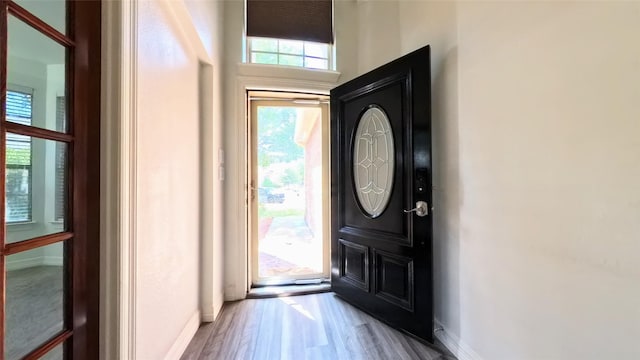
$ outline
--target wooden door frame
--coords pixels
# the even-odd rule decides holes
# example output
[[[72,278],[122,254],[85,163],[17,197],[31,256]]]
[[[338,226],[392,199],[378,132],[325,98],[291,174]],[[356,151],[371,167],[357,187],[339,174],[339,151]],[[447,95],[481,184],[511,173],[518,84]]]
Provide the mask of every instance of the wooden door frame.
[[[67,350],[72,349],[73,359],[97,358],[100,344],[100,248],[97,244],[100,238],[100,110],[101,22],[101,0],[67,2],[67,34],[62,34],[17,4],[8,0],[1,0],[0,23],[3,34],[7,29],[7,16],[11,15],[30,25],[54,41],[67,46],[66,81],[69,114],[69,134],[29,127],[3,122],[5,130],[52,140],[68,141],[70,153],[67,174],[69,191],[66,196],[71,205],[66,211],[69,224],[65,232],[51,235],[5,247],[6,255],[19,250],[74,238],[65,248],[66,253],[71,254],[66,271],[71,271],[71,277],[65,281],[72,286],[66,307],[65,323],[68,329],[51,340],[46,345],[29,354],[27,358],[37,358],[68,339]],[[2,78],[6,80],[7,48],[7,36],[2,36],[0,57]],[[0,103],[5,103],[6,81],[2,81]],[[4,321],[4,308],[5,298],[3,294],[0,321]],[[4,290],[4,261],[2,261],[2,287]],[[4,129],[0,140],[4,143]],[[5,112],[1,111],[0,115],[4,120]],[[0,189],[4,193],[4,180]],[[4,177],[4,168],[0,173]],[[4,341],[4,332],[0,341]]]

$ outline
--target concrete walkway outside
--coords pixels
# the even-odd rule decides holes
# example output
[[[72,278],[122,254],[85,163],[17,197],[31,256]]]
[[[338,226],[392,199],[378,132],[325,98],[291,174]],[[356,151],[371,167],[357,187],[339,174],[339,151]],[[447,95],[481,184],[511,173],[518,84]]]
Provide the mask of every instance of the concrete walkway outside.
[[[259,242],[259,277],[292,276],[322,273],[322,241],[320,237],[316,238],[307,225],[303,216],[285,216],[273,218],[265,235]]]

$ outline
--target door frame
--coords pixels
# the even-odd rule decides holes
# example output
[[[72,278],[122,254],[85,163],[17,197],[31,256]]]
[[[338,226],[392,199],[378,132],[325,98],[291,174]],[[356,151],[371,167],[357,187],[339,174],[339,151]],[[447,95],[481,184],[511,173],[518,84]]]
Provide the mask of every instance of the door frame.
[[[262,90],[321,94],[328,95],[330,90],[338,84],[339,73],[334,71],[295,69],[269,65],[247,64],[237,64],[237,75],[229,86],[226,102],[233,105],[226,113],[227,119],[234,119],[225,130],[225,138],[235,140],[225,142],[226,164],[224,185],[225,195],[225,259],[229,260],[223,265],[227,271],[225,277],[225,301],[245,299],[251,285],[249,271],[249,257],[250,241],[248,229],[248,198],[247,167],[249,144],[247,120],[248,112],[247,91]]]
[[[250,245],[250,257],[248,263],[250,280],[250,286],[273,285],[281,285],[293,283],[295,280],[326,279],[330,278],[330,203],[322,203],[322,243],[323,269],[321,273],[298,276],[273,277],[269,279],[259,277],[258,267],[254,266],[259,256],[258,241],[256,233],[258,216],[257,205],[258,197],[255,192],[258,187],[256,180],[257,172],[257,134],[254,130],[257,126],[257,106],[304,108],[319,108],[321,112],[320,122],[322,153],[322,186],[325,196],[330,196],[330,118],[329,97],[319,94],[283,92],[251,91],[252,94],[247,96],[249,109],[247,123],[249,143],[248,152],[247,180],[249,184],[248,207],[248,229]],[[325,101],[316,105],[296,104],[289,98],[296,98],[314,100],[319,97],[326,97]],[[250,97],[254,94],[258,97],[265,96],[257,100]]]
[[[47,140],[55,140],[60,135],[68,145],[67,179],[65,199],[70,205],[65,209],[67,228],[61,233],[49,235],[51,245],[56,236],[71,234],[69,239],[55,240],[56,245],[68,241],[64,251],[68,257],[66,261],[65,270],[69,278],[65,279],[65,287],[71,285],[71,291],[65,295],[65,323],[68,328],[47,343],[41,345],[28,354],[29,358],[41,356],[64,342],[67,352],[65,356],[71,359],[98,358],[100,344],[100,265],[101,247],[96,245],[100,240],[100,184],[101,158],[100,154],[101,92],[101,31],[102,1],[66,1],[66,33],[61,33],[17,3],[3,0],[0,12],[0,26],[7,31],[7,16],[13,16],[53,41],[66,45],[65,89],[70,110],[68,114],[70,131],[64,134],[54,131],[36,128],[10,129],[10,123],[3,123],[4,129],[0,136],[4,143],[5,132],[24,131],[25,135]],[[7,36],[3,36],[0,45],[1,78],[7,79],[8,47]],[[0,263],[2,290],[6,286],[4,257],[10,253],[7,246]],[[43,240],[28,243],[15,243],[14,249],[20,248],[27,249],[35,245],[42,248]],[[0,87],[0,99],[4,100],[6,92],[6,80]],[[4,321],[5,297],[2,293],[2,309],[0,313],[0,321]],[[4,117],[5,112],[0,109],[0,116]],[[0,341],[4,342],[4,330]],[[4,191],[4,180],[0,188]],[[38,236],[41,240],[46,236]],[[3,342],[0,349],[4,349]]]

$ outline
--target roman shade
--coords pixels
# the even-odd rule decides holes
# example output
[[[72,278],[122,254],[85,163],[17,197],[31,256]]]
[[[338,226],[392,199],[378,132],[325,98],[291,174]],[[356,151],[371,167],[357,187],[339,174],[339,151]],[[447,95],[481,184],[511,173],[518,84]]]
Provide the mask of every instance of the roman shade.
[[[332,0],[247,0],[247,36],[276,38],[285,39],[310,41],[324,43],[333,43]]]

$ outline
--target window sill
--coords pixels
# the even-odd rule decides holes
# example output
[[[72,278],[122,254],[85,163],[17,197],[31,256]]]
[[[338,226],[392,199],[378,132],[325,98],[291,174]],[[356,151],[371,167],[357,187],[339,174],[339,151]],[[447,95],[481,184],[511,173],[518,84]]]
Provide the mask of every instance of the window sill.
[[[263,77],[280,78],[324,82],[337,84],[339,78],[341,73],[336,71],[315,69],[277,65],[258,64],[250,63],[239,63],[237,67],[238,76]]]
[[[33,221],[28,221],[26,222],[21,222],[7,223],[6,226],[12,230],[10,231],[27,231],[33,229],[37,224],[37,222]]]

